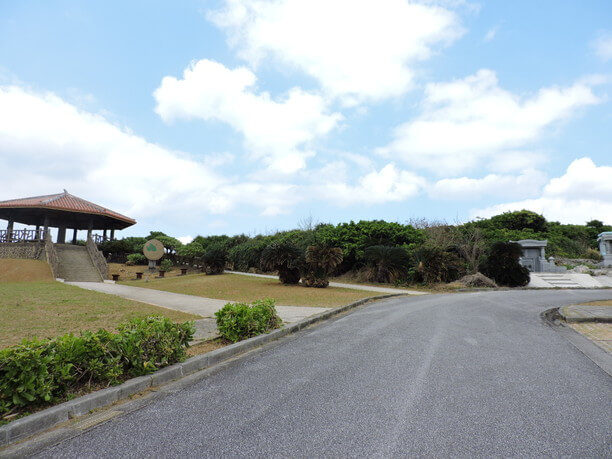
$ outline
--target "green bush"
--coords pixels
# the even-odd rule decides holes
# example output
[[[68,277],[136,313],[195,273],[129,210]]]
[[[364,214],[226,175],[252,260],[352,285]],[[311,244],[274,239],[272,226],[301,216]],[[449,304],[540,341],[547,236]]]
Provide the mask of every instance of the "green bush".
[[[410,260],[410,256],[404,248],[400,247],[379,246],[379,245],[366,248],[365,253],[365,265],[361,272],[367,281],[383,283],[390,283],[402,280],[406,277]]]
[[[127,264],[136,265],[144,265],[148,263],[147,259],[144,254],[140,253],[132,253],[128,255],[127,256]]]
[[[163,259],[160,263],[160,270],[167,272],[171,270],[173,266],[173,262],[169,259],[165,258],[167,259]]]
[[[595,261],[602,261],[603,257],[599,251],[594,249],[589,248],[586,252],[586,258],[588,258]]]
[[[520,245],[516,243],[509,243],[499,242],[492,245],[489,255],[484,264],[480,267],[480,271],[488,277],[492,279],[499,285],[513,287],[523,286],[528,284],[530,278],[529,271],[524,267],[519,264],[519,259],[522,253],[522,249]]]
[[[309,287],[326,288],[329,284],[329,277],[335,268],[342,262],[343,256],[342,249],[335,247],[331,247],[321,244],[315,244],[307,247],[305,255],[304,271],[302,277],[303,286]]]
[[[443,282],[445,283],[452,282],[460,278],[465,272],[465,265],[457,254],[450,251],[446,251],[436,247],[425,246],[416,251],[415,257],[418,263],[415,274],[416,280],[427,284]]]
[[[261,261],[261,268],[265,271],[278,271],[280,282],[284,284],[298,284],[301,276],[300,269],[304,263],[304,254],[295,244],[290,241],[275,242],[266,247],[262,252]]]
[[[206,273],[211,275],[218,274],[222,274],[224,271],[227,259],[227,250],[222,246],[217,244],[213,244],[206,249],[204,254],[202,258],[203,263],[206,268]]]
[[[233,342],[235,342],[265,333],[279,327],[282,322],[275,309],[275,301],[272,299],[255,300],[252,304],[242,303],[228,303],[220,310],[215,313],[217,326],[221,336]]]
[[[185,358],[185,350],[195,331],[193,322],[177,324],[164,317],[151,316],[144,319],[135,319],[119,326],[119,332],[115,334],[104,330],[93,332],[86,331],[77,336],[69,334],[50,340],[25,340],[20,344],[0,351],[0,415],[30,406],[52,402],[63,397],[71,390],[95,382],[105,384],[117,384],[123,377],[142,375]]]

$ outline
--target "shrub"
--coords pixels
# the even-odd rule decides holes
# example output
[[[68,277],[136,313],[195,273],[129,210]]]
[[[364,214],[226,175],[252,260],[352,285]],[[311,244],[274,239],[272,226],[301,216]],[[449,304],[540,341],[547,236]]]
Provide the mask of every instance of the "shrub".
[[[114,344],[123,365],[124,373],[134,376],[150,373],[162,367],[182,360],[186,356],[185,349],[196,331],[192,321],[181,324],[175,323],[166,317],[156,316],[151,316],[143,319],[134,319],[119,326],[119,331]]]
[[[302,282],[307,287],[326,288],[329,284],[329,276],[333,271],[342,261],[343,257],[342,250],[336,247],[331,247],[320,245],[312,245],[307,247],[305,257],[305,267]]]
[[[418,250],[415,255],[418,263],[415,275],[416,280],[426,283],[451,282],[459,278],[464,272],[464,266],[459,257],[456,253],[442,250],[441,248],[425,246]]]
[[[166,258],[166,259],[161,260],[159,269],[163,271],[167,272],[171,270],[173,266],[173,262],[169,259]]]
[[[133,253],[128,255],[127,256],[127,264],[134,265],[144,265],[148,263],[148,261],[144,254],[140,253]]]
[[[232,265],[234,270],[246,272],[251,268],[259,268],[262,254],[266,246],[266,240],[262,238],[256,238],[236,245],[228,251],[228,260]]]
[[[525,286],[529,281],[530,278],[528,269],[519,264],[519,259],[522,253],[521,247],[518,243],[502,242],[497,242],[492,246],[488,257],[480,269],[481,272],[493,280],[499,285],[512,287]]]
[[[303,256],[298,247],[289,241],[284,241],[280,242],[275,242],[271,244],[263,250],[261,258],[261,268],[265,271],[278,271],[280,281],[284,284],[295,284],[299,283],[300,277],[300,268],[303,263]]]
[[[586,258],[596,261],[601,261],[603,260],[603,256],[601,255],[599,251],[591,248],[588,248],[586,252]]]
[[[242,303],[228,303],[220,310],[215,312],[217,327],[222,337],[235,342],[265,333],[279,327],[282,322],[275,309],[275,301],[272,299],[255,300],[252,304]]]
[[[366,248],[365,253],[365,265],[360,274],[369,282],[391,283],[397,281],[406,277],[408,266],[410,261],[410,257],[404,248],[398,247],[381,246],[379,245]]]
[[[202,260],[206,268],[206,272],[211,275],[218,274],[222,274],[225,268],[227,257],[227,251],[222,246],[218,245],[211,245],[206,249],[204,254]]]
[[[53,401],[66,395],[70,390],[95,382],[106,384],[116,384],[125,376],[135,376],[152,372],[159,368],[183,360],[186,354],[185,350],[195,331],[193,323],[175,324],[169,318],[152,316],[144,319],[135,319],[119,326],[119,332],[114,334],[102,329],[96,332],[84,331],[79,337],[69,334],[50,340],[25,340],[20,344],[0,351],[0,415],[32,405],[38,405]]]

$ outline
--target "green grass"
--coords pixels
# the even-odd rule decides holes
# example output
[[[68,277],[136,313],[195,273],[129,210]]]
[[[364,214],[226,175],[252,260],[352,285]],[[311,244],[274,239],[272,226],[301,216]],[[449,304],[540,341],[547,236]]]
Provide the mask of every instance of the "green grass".
[[[18,343],[24,338],[49,338],[69,333],[77,333],[81,330],[95,330],[102,328],[113,330],[120,323],[130,319],[154,314],[163,315],[175,321],[181,322],[200,318],[198,316],[145,304],[106,294],[91,291],[53,281],[42,281],[38,282],[0,282],[0,349]]]
[[[332,307],[343,305],[364,298],[379,295],[375,292],[330,287],[321,289],[317,288],[308,288],[297,285],[284,285],[275,279],[261,278],[230,274],[212,275],[197,274],[163,279],[153,279],[146,282],[142,280],[121,282],[121,284],[205,297],[209,298],[243,302],[251,302],[258,299],[271,298],[276,300],[277,305]]]

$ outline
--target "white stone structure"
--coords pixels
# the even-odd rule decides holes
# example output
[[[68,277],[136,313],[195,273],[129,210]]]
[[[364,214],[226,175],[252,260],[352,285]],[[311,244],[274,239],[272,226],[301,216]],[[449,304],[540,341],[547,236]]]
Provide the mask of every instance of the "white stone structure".
[[[598,240],[599,248],[601,254],[603,258],[603,267],[612,267],[612,232],[603,232],[598,235]]]
[[[509,241],[518,243],[522,249],[522,255],[518,262],[525,267],[531,272],[547,272],[558,273],[566,271],[566,267],[556,266],[552,257],[547,260],[545,254],[545,249],[547,245],[547,240],[521,240],[517,241]]]

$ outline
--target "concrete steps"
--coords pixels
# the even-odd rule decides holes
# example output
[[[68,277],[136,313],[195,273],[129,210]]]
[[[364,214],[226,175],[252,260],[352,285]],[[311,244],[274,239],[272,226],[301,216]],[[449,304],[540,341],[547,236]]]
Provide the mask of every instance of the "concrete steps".
[[[103,282],[103,279],[94,265],[85,247],[65,244],[56,244],[55,247],[59,260],[59,271],[58,276],[66,281],[77,282]]]
[[[544,281],[550,284],[554,287],[565,288],[579,288],[583,286],[572,279],[572,277],[564,274],[542,273],[538,273],[539,277]]]

